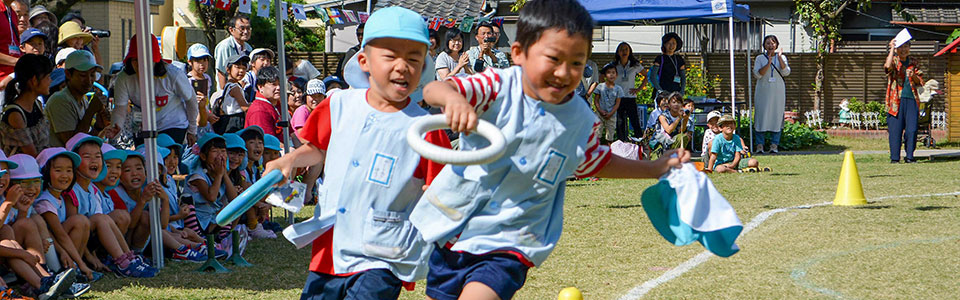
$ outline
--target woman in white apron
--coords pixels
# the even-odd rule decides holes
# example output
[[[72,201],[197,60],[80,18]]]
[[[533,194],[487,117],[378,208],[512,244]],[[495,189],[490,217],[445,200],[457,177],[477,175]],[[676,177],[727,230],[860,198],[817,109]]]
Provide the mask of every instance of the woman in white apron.
[[[771,134],[769,152],[778,154],[778,146],[783,127],[785,104],[785,90],[784,77],[790,75],[791,71],[786,58],[782,53],[777,36],[769,35],[762,40],[765,53],[756,57],[753,72],[758,79],[755,94],[755,133],[756,138],[754,152],[763,153],[767,133]]]

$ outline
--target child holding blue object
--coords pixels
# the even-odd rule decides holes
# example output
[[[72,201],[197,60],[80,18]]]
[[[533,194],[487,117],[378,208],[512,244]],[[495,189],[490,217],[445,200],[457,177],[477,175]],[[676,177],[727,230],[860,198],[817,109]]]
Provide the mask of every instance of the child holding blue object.
[[[323,163],[325,176],[314,218],[286,229],[284,234],[299,247],[313,243],[312,258],[301,299],[397,299],[403,286],[423,278],[426,272],[425,261],[430,249],[410,223],[409,214],[420,195],[441,165],[427,161],[407,146],[405,139],[406,131],[416,117],[428,115],[426,111],[409,99],[424,72],[429,43],[427,26],[419,14],[401,7],[382,8],[372,14],[365,25],[365,35],[359,53],[347,64],[358,64],[361,71],[350,75],[352,89],[338,92],[316,107],[301,130],[301,137],[307,144],[266,165],[265,173],[275,169],[281,170],[286,178],[291,178],[294,169]],[[449,148],[449,143],[441,130],[427,133],[427,141]],[[335,225],[328,227],[332,219]]]
[[[464,78],[454,78],[427,85],[424,93],[427,104],[443,107],[451,128],[460,132],[467,132],[476,127],[478,117],[498,126],[506,139],[506,154],[495,162],[471,166],[446,166],[427,189],[409,218],[426,241],[438,245],[429,256],[426,294],[429,298],[444,300],[468,296],[472,299],[510,299],[523,285],[529,268],[542,264],[553,250],[562,233],[564,192],[566,177],[656,178],[689,159],[689,151],[669,151],[658,161],[637,161],[611,155],[609,148],[599,144],[599,122],[586,102],[573,93],[584,69],[593,30],[593,21],[589,13],[575,0],[529,0],[520,13],[516,39],[511,48],[513,61],[518,65],[507,69],[492,69]],[[461,136],[461,149],[468,150],[484,147],[490,142],[474,134]]]

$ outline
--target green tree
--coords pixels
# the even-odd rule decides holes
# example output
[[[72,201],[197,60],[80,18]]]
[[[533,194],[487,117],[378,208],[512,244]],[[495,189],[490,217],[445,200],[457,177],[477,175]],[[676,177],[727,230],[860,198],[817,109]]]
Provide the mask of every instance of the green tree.
[[[817,54],[817,71],[814,84],[814,110],[819,110],[822,102],[825,58],[827,53],[834,51],[836,43],[841,39],[840,30],[842,23],[843,11],[852,6],[858,11],[863,11],[870,8],[872,0],[795,0],[795,10],[800,20],[806,23],[808,27],[812,29],[817,42],[815,49]],[[897,0],[890,5],[906,20],[913,20],[913,16],[909,15],[902,7],[902,0]]]
[[[292,13],[288,13],[288,19],[284,22],[285,47],[287,51],[324,51],[324,41],[323,30],[318,30],[301,26],[302,21],[294,19]],[[189,10],[201,20],[200,24],[207,38],[209,44],[216,44],[215,29],[227,29],[230,18],[236,14],[237,6],[235,2],[229,10],[222,10],[212,6],[199,5],[198,1],[190,0]],[[271,2],[271,14],[269,18],[264,18],[254,15],[250,15],[251,23],[251,38],[249,43],[255,47],[261,47],[276,50],[277,37],[276,32],[276,23],[273,12],[273,2]],[[287,3],[294,3],[305,4],[304,0],[292,0]],[[310,17],[318,17],[315,13]],[[251,8],[255,13],[256,7]]]

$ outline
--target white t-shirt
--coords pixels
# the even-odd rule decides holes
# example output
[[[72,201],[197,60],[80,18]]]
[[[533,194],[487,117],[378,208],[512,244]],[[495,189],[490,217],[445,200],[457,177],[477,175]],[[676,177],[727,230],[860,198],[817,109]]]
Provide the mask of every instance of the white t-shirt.
[[[307,79],[307,80],[314,79],[322,75],[313,65],[312,63],[306,60],[300,60],[300,64],[295,67],[293,74],[295,76]]]
[[[222,111],[224,115],[231,115],[240,113],[244,113],[242,109],[235,98],[230,95],[230,90],[234,88],[240,89],[242,94],[242,88],[237,83],[227,82],[223,90],[219,91],[214,94],[214,98],[211,98],[209,103],[211,110],[215,110],[215,106],[218,99],[222,96],[223,98],[221,106]]]
[[[187,128],[189,133],[196,134],[197,128],[198,105],[195,92],[189,80],[183,71],[172,65],[166,64],[167,72],[165,76],[159,77],[154,77],[155,88],[156,122],[158,131],[174,128]],[[122,71],[118,76],[115,86],[115,103],[118,108],[126,108],[129,102],[135,105],[133,109],[139,111],[142,104],[139,93],[139,85],[137,75],[129,75]],[[113,113],[112,124],[124,124],[126,120],[127,109],[116,109]]]
[[[441,52],[437,57],[435,66],[436,70],[445,69],[449,72],[454,70],[457,65],[457,61],[453,59],[450,55],[445,52]],[[458,73],[454,74],[454,76],[460,77],[468,75],[464,69],[463,67]],[[442,80],[439,73],[436,74],[437,80]],[[464,53],[460,55],[465,55]]]

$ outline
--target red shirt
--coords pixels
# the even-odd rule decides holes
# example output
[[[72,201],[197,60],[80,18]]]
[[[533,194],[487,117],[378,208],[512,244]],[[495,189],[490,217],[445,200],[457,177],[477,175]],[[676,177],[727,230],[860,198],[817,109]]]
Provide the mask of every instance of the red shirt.
[[[19,34],[17,26],[18,17],[14,10],[6,5],[0,5],[0,53],[16,57],[20,57],[21,53],[19,49]],[[14,65],[0,65],[0,78],[4,78],[14,71]]]
[[[330,141],[331,129],[329,98],[320,103],[311,113],[300,133],[300,137],[304,139],[321,150],[326,150]],[[320,273],[349,276],[353,274],[336,274],[333,265],[332,250],[333,230],[331,229],[320,236],[312,243],[312,257],[309,270]],[[414,173],[414,177],[424,179],[428,186],[445,165],[422,158]],[[425,140],[436,145],[451,148],[450,141],[444,133],[438,130],[427,133]],[[337,159],[328,157],[325,159]]]
[[[262,128],[265,134],[269,134],[278,138],[282,143],[284,139],[282,132],[282,128],[277,125],[280,120],[279,110],[273,105],[258,91],[254,100],[250,105],[245,118],[245,123],[244,127],[248,127],[252,125],[256,125]]]

